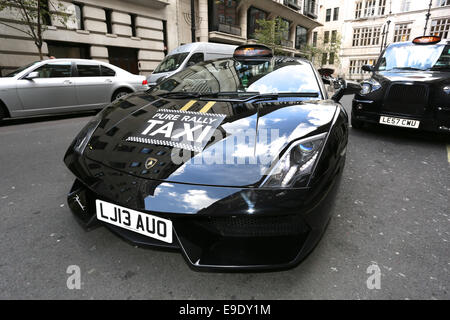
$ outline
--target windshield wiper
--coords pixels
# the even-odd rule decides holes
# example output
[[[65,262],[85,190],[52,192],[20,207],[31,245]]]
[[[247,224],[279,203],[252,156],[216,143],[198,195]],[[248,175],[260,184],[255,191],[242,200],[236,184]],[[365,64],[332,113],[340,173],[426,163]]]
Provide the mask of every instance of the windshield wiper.
[[[400,70],[407,70],[420,71],[424,71],[423,69],[411,67],[395,67],[389,70],[395,69]]]
[[[202,99],[233,102],[247,102],[255,100],[257,101],[272,100],[276,100],[280,97],[306,97],[315,98],[319,97],[319,93],[315,92],[294,92],[272,93],[266,93],[262,94],[258,92],[217,92],[207,93],[185,92],[170,92],[159,95],[160,97],[178,99],[183,99],[187,98],[194,99]],[[245,99],[240,98],[236,99],[230,99],[224,97],[245,97]]]

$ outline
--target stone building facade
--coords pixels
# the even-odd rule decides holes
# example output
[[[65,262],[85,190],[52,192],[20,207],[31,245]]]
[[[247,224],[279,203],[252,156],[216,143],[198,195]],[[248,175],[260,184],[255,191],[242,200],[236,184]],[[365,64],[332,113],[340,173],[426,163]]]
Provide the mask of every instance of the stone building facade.
[[[331,64],[329,57],[323,59],[323,66],[334,68],[337,75],[350,79],[359,80],[365,78],[369,75],[361,70],[361,66],[365,64],[374,64],[384,46],[390,43],[402,41],[410,41],[419,36],[423,35],[426,22],[426,16],[430,1],[425,0],[322,0],[319,3],[319,16],[318,20],[324,26],[315,29],[310,41],[315,37],[322,39],[327,31],[330,35],[334,31],[341,35],[341,42],[340,59],[334,59]],[[431,15],[424,33],[439,35],[445,39],[450,39],[450,0],[432,0]],[[334,20],[334,13],[337,7],[338,19]]]
[[[191,0],[59,0],[63,6],[62,10],[71,17],[64,27],[52,14],[45,30],[43,52],[45,56],[95,59],[112,63],[132,72],[147,75],[153,71],[166,54],[180,45],[191,42]],[[318,0],[195,0],[196,41],[204,41],[235,44],[241,44],[253,41],[254,32],[257,27],[256,20],[281,17],[289,30],[283,43],[284,52],[289,55],[302,55],[301,48],[307,41],[313,29],[321,24],[317,22]],[[38,52],[32,40],[23,33],[0,24],[0,74],[4,75],[14,69],[40,59]],[[17,13],[12,10],[5,10],[0,13],[0,20],[19,28],[25,27],[17,23]],[[49,9],[58,7],[49,2]]]

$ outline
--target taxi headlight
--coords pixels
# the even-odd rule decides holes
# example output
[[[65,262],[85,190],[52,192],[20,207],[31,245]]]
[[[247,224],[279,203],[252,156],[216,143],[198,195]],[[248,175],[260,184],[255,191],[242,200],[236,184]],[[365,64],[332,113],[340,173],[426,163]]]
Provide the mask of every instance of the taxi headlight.
[[[261,186],[264,187],[278,187],[287,188],[292,187],[306,177],[311,174],[319,157],[325,141],[326,133],[325,133],[308,138],[303,139],[295,143],[285,152],[281,158],[272,169],[266,179]]]
[[[366,95],[381,88],[381,84],[377,81],[373,79],[369,79],[369,80],[362,82],[361,85],[362,88],[360,92],[361,95]]]

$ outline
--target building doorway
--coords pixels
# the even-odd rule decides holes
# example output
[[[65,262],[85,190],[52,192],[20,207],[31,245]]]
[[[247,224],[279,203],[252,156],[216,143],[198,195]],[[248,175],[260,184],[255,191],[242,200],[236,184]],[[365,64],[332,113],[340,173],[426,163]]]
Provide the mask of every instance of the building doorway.
[[[109,62],[114,65],[134,74],[139,74],[137,54],[139,50],[131,48],[113,47],[108,47]]]

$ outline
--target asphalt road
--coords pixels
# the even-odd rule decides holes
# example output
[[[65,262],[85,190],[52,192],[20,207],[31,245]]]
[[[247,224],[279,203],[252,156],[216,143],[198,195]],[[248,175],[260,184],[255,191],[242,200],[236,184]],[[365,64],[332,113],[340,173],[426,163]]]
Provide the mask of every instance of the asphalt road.
[[[64,153],[71,140],[89,118],[79,117],[9,122],[0,127],[0,298],[89,299],[109,298],[128,299],[397,299],[450,299],[450,277],[450,169],[450,141],[436,135],[391,128],[371,127],[363,131],[351,130],[347,162],[343,180],[333,212],[334,216],[324,237],[310,256],[296,268],[288,271],[267,273],[200,273],[192,271],[179,253],[136,248],[125,242],[104,228],[84,232],[71,215],[66,203],[66,195],[74,178],[62,163]],[[67,289],[67,267],[75,264],[81,269],[81,290]],[[369,276],[366,269],[375,263],[381,270],[381,289],[368,289],[366,282]],[[343,102],[348,108],[350,99],[346,97]]]

